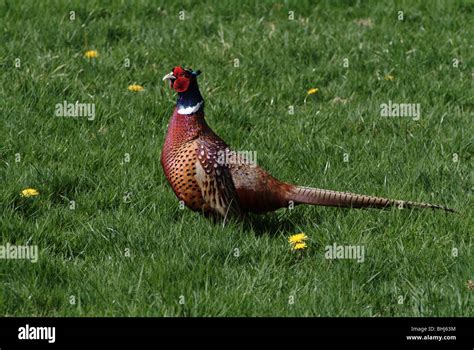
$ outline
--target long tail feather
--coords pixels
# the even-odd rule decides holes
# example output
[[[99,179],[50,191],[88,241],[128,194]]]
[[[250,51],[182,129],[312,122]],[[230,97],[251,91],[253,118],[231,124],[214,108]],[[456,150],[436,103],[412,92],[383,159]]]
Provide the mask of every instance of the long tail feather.
[[[388,199],[384,198],[365,195],[314,188],[298,186],[295,186],[288,190],[287,200],[292,201],[296,204],[306,204],[338,207],[361,208],[378,208],[382,209],[395,206],[399,208],[418,208],[423,209],[427,208],[444,210],[450,212],[455,212],[455,210],[443,206],[426,203],[421,203],[408,201]]]

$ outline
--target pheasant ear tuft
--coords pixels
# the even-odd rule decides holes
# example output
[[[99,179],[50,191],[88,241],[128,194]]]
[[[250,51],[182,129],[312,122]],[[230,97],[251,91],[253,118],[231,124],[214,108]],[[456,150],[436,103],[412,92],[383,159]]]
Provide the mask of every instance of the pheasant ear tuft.
[[[181,74],[185,72],[185,70],[180,66],[178,66],[173,69],[173,74],[177,77]]]
[[[200,75],[202,73],[201,70],[196,70],[198,71],[194,71],[193,70],[192,75],[196,77]]]

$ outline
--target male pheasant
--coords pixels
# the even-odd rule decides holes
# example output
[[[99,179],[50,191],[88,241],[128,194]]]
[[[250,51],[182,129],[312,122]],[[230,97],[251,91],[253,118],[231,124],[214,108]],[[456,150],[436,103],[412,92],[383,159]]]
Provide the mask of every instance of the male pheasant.
[[[280,181],[261,168],[250,163],[230,151],[228,145],[210,129],[204,118],[204,101],[198,88],[197,77],[201,72],[176,66],[163,80],[169,80],[170,87],[178,93],[178,100],[170,121],[161,157],[161,162],[165,175],[177,197],[190,209],[212,215],[242,217],[247,213],[263,213],[292,205],[305,204],[340,207],[363,208],[384,208],[392,206],[411,208],[426,208],[454,210],[437,205],[390,199],[365,195],[298,186]],[[222,157],[223,153],[230,156]]]

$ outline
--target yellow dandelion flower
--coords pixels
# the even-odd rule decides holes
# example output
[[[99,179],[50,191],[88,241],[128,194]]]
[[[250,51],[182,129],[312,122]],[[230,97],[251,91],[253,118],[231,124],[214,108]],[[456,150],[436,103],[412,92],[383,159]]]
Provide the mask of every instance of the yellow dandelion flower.
[[[128,86],[128,90],[135,92],[143,91],[144,89],[144,87],[140,85],[133,84],[133,85]]]
[[[295,251],[296,250],[302,250],[306,248],[307,248],[307,244],[304,242],[299,242],[301,243],[297,243],[293,245],[291,249]]]
[[[313,95],[317,93],[318,93],[319,89],[317,88],[312,88],[307,91],[307,94],[304,100],[304,104],[306,104],[306,99],[307,101],[308,96]]]
[[[94,50],[88,50],[90,51],[86,51],[84,55],[85,55],[85,57],[90,59],[93,58],[97,58],[99,54],[98,55],[98,51]]]
[[[293,235],[288,238],[289,243],[294,244],[298,243],[302,243],[304,241],[308,239],[308,238],[305,233],[301,233]]]
[[[388,81],[394,81],[395,79],[396,78],[392,75],[389,74],[385,76],[384,79]]]
[[[23,190],[22,190],[20,194],[21,197],[25,197],[25,198],[37,196],[39,195],[39,191],[33,188],[27,188]]]

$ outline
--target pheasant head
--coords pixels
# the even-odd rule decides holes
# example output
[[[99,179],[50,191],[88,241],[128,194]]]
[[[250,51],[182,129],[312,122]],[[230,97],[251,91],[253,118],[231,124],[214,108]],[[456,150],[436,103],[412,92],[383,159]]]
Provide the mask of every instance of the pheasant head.
[[[182,68],[181,66],[177,66],[172,69],[172,71],[163,77],[163,80],[169,80],[170,88],[174,90],[178,93],[178,97],[177,106],[179,114],[193,114],[203,109],[204,101],[200,93],[197,81],[197,76],[200,75],[201,71],[194,71],[189,68]]]
[[[183,93],[193,88],[193,85],[197,83],[196,77],[202,72],[198,71],[194,71],[189,68],[182,68],[181,66],[177,66],[172,69],[172,71],[163,77],[163,80],[169,80],[170,86],[174,90],[179,93]]]

